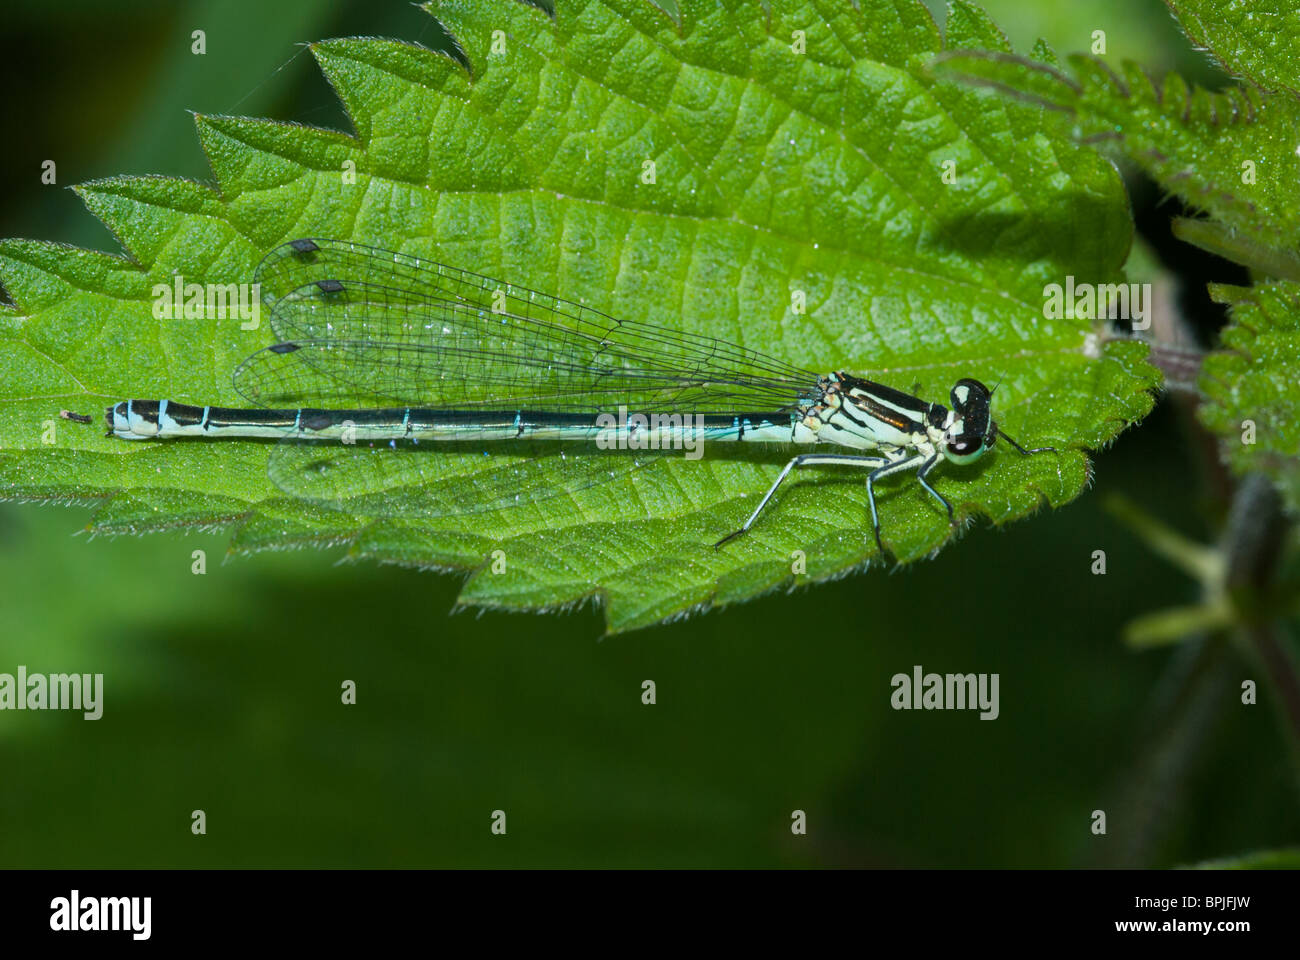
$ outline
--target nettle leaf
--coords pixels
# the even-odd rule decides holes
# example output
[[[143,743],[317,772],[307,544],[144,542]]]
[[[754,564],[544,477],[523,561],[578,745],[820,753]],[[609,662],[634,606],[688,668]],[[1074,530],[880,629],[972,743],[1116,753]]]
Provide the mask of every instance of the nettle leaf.
[[[1165,0],[1190,38],[1199,46],[1206,48],[1229,74],[1245,78],[1267,90],[1283,90],[1300,97],[1300,67],[1294,54],[1300,43],[1300,11],[1294,5],[1265,0]]]
[[[1221,438],[1221,449],[1226,460],[1239,474],[1257,470],[1273,478],[1292,511],[1300,511],[1300,404],[1294,386],[1300,376],[1300,284],[1283,280],[1246,288],[1212,285],[1211,290],[1218,301],[1231,304],[1232,322],[1224,331],[1222,349],[1208,356],[1203,365],[1200,386],[1207,399],[1198,411],[1202,423]]]
[[[1125,196],[1112,166],[1072,142],[1063,116],[931,78],[925,64],[941,50],[940,33],[920,3],[883,0],[749,3],[679,0],[675,17],[645,0],[560,1],[552,19],[534,4],[449,0],[427,6],[461,47],[456,58],[388,39],[342,39],[311,48],[349,113],[356,136],[261,120],[199,115],[196,123],[216,184],[130,177],[82,185],[78,192],[130,252],[128,259],[26,240],[0,243],[0,275],[14,302],[0,325],[0,480],[10,498],[101,501],[94,532],[235,525],[234,552],[344,543],[350,557],[471,572],[460,601],[493,608],[552,609],[598,597],[613,631],[828,578],[880,561],[870,530],[862,476],[811,468],[786,486],[752,533],[716,551],[712,544],[743,521],[791,453],[780,450],[662,462],[568,497],[471,517],[392,520],[340,514],[285,497],[266,479],[267,444],[255,442],[125,442],[55,418],[62,407],[86,413],[130,397],[237,405],[230,373],[243,357],[272,341],[267,326],[245,331],[237,319],[157,320],[150,311],[155,283],[246,283],[266,250],[297,236],[346,238],[435,259],[588,303],[615,316],[712,334],[818,371],[847,369],[939,401],[962,375],[998,383],[994,414],[1012,437],[1064,451],[1022,459],[1004,446],[970,467],[941,466],[931,477],[967,520],[1007,521],[1078,496],[1088,481],[1087,456],[1149,410],[1157,376],[1140,344],[1102,341],[1087,321],[1044,319],[1044,287],[1063,278],[1119,283],[1132,232]],[[900,562],[925,557],[954,536],[942,511],[910,477],[880,486],[885,541]],[[956,2],[946,27],[947,43],[1007,51],[1006,40],[975,6]],[[791,573],[796,551],[806,557],[806,573]]]
[[[1290,96],[1265,94],[1248,85],[1215,93],[1189,86],[1173,72],[1157,85],[1137,64],[1125,63],[1119,75],[1097,58],[1081,55],[1067,57],[1074,77],[1043,63],[994,52],[963,51],[944,56],[935,66],[937,74],[981,84],[1064,112],[1074,119],[1076,135],[1083,141],[1112,144],[1170,192],[1210,215],[1212,221],[1182,221],[1177,231],[1184,239],[1274,276],[1300,275],[1295,226],[1300,220],[1300,193],[1295,188],[1300,169],[1296,134],[1300,105]]]

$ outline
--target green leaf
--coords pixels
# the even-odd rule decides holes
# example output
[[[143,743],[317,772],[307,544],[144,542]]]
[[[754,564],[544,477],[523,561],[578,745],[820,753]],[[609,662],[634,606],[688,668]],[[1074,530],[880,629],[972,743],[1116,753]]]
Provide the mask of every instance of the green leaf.
[[[233,551],[344,544],[350,557],[469,572],[462,604],[548,610],[599,598],[613,631],[840,575],[877,561],[861,477],[834,470],[801,470],[750,534],[717,551],[713,541],[740,525],[790,453],[660,463],[608,484],[536,506],[467,517],[394,521],[321,510],[283,496],[266,478],[267,445],[254,442],[125,442],[56,418],[61,407],[88,413],[130,396],[237,405],[229,373],[272,335],[230,319],[156,320],[151,311],[154,284],[245,282],[266,250],[295,236],[342,237],[440,260],[588,303],[616,316],[717,335],[817,371],[848,369],[939,401],[961,375],[999,383],[994,415],[1014,438],[1064,450],[1023,459],[1005,447],[968,468],[941,467],[931,477],[967,520],[1007,521],[1078,496],[1089,478],[1084,449],[1101,447],[1150,409],[1156,375],[1139,343],[1101,341],[1087,321],[1044,318],[1044,288],[1071,273],[1082,282],[1120,282],[1132,229],[1123,188],[1111,165],[1073,144],[1065,117],[932,79],[925,65],[940,49],[939,32],[921,5],[906,0],[744,3],[678,0],[675,16],[643,0],[560,1],[553,19],[531,4],[451,0],[427,6],[461,47],[455,58],[398,41],[354,38],[317,43],[311,50],[348,111],[356,136],[251,118],[195,117],[215,185],[149,177],[85,183],[78,192],[130,252],[128,259],[32,241],[0,242],[0,275],[15,305],[0,314],[0,480],[9,498],[102,501],[91,530],[115,533],[235,524]],[[912,479],[883,484],[879,498],[886,543],[903,563],[928,555],[954,537],[942,512]],[[1007,51],[1002,35],[974,5],[954,3],[946,41]],[[806,572],[791,574],[795,552],[806,556]],[[791,312],[801,292],[807,313]]]
[[[1300,422],[1295,385],[1300,374],[1300,284],[1285,281],[1261,284],[1249,289],[1213,285],[1211,291],[1219,301],[1231,304],[1232,323],[1223,332],[1222,349],[1208,356],[1203,365],[1200,386],[1207,399],[1198,411],[1202,423],[1219,437],[1222,455],[1237,473],[1260,471],[1273,478],[1292,512],[1300,509]]]
[[[1230,88],[1218,94],[1187,85],[1177,74],[1169,74],[1161,84],[1155,84],[1138,65],[1126,62],[1118,75],[1099,59],[1075,54],[1068,58],[1074,77],[1043,64],[996,52],[958,52],[941,57],[934,66],[938,74],[989,87],[1067,113],[1076,122],[1075,134],[1086,142],[1114,145],[1159,183],[1193,207],[1206,211],[1228,233],[1246,237],[1235,244],[1209,243],[1213,252],[1242,258],[1247,265],[1268,271],[1295,257],[1295,225],[1300,222],[1300,193],[1294,189],[1300,170],[1295,132],[1300,121],[1300,106],[1291,97],[1267,95],[1252,87]]]
[[[1272,0],[1234,0],[1230,4],[1219,0],[1165,0],[1193,42],[1207,49],[1228,73],[1248,79],[1264,89],[1285,91],[1294,96],[1300,96],[1300,74],[1294,51],[1300,44],[1300,10],[1293,5]]]
[[[1231,261],[1249,266],[1258,274],[1279,279],[1300,280],[1300,256],[1295,251],[1274,248],[1262,244],[1218,221],[1179,217],[1172,222],[1172,232],[1179,239],[1219,255]]]

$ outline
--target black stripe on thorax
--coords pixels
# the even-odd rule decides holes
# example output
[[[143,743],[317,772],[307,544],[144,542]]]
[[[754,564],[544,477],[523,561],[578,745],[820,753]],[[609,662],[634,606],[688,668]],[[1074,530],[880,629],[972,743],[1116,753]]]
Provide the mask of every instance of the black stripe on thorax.
[[[863,421],[853,415],[855,410],[864,412],[869,416],[903,431],[911,433],[923,431],[935,405],[907,393],[875,382],[845,374],[839,374],[843,397],[842,410],[853,422],[865,425]]]

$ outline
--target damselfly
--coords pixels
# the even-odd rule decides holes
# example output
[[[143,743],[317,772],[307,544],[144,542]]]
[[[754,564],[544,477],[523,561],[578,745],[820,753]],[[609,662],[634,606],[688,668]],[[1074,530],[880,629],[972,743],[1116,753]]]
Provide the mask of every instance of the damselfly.
[[[126,439],[209,438],[277,438],[268,469],[275,486],[295,498],[364,516],[428,516],[472,513],[542,500],[608,480],[663,453],[715,442],[814,445],[839,449],[793,455],[742,526],[717,542],[718,547],[750,529],[793,469],[813,465],[867,468],[866,488],[876,542],[883,553],[875,494],[877,480],[909,470],[954,521],[953,506],[926,479],[941,460],[967,465],[986,453],[1000,437],[1022,455],[1051,451],[1051,447],[1026,449],[999,430],[990,413],[992,391],[972,377],[956,381],[947,407],[844,372],[814,373],[719,339],[611,318],[589,307],[424,259],[338,240],[298,239],[276,248],[261,262],[256,273],[278,342],[249,356],[234,372],[234,387],[254,408],[198,406],[166,400],[126,400],[105,411],[111,434]],[[437,466],[449,444],[508,451],[511,470],[458,468],[453,477]],[[626,450],[626,457],[599,456],[593,447]],[[435,450],[419,447],[420,441],[440,441]]]

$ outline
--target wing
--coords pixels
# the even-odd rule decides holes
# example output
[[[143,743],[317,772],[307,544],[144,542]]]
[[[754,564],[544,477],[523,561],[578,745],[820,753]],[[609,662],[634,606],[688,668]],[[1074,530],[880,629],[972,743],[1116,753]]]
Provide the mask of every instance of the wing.
[[[385,405],[503,409],[511,407],[598,412],[623,405],[646,412],[726,413],[741,410],[779,410],[805,399],[817,384],[815,374],[722,340],[609,317],[586,306],[427,260],[343,241],[297,240],[271,251],[256,273],[272,315],[271,328],[283,343],[253,356],[236,373],[236,388],[253,403],[265,406]]]
[[[673,456],[669,451],[620,452],[599,450],[589,445],[544,445],[539,442],[515,441],[488,450],[469,444],[438,443],[363,446],[285,441],[273,448],[268,465],[269,478],[282,492],[324,508],[362,516],[421,518],[469,515],[528,506],[624,478]]]

